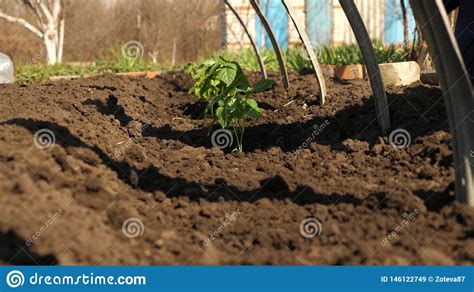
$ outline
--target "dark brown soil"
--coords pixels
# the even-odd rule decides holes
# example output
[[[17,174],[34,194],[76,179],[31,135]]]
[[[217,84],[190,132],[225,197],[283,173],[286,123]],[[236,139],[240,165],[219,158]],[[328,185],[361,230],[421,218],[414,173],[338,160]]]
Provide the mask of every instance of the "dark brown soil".
[[[316,104],[314,76],[291,76],[293,88],[287,92],[280,87],[257,96],[263,111],[263,118],[249,127],[245,137],[245,153],[240,154],[212,147],[208,131],[209,120],[200,117],[204,106],[186,92],[192,81],[184,74],[170,74],[151,80],[109,76],[25,86],[17,85],[0,86],[0,264],[182,265],[199,264],[224,265],[234,264],[325,265],[445,265],[474,263],[474,210],[454,202],[454,171],[447,120],[440,89],[419,84],[405,88],[388,88],[393,129],[406,129],[411,135],[411,145],[405,149],[396,149],[378,131],[370,88],[366,81],[343,83],[329,81],[328,103],[322,107]],[[306,239],[300,232],[300,223],[309,216],[321,220],[321,235]],[[35,133],[41,129],[49,129],[55,134],[55,145],[42,151],[33,142]],[[128,218],[138,218],[143,224],[143,233],[129,239],[121,228]],[[307,148],[299,148],[305,141],[309,142]]]

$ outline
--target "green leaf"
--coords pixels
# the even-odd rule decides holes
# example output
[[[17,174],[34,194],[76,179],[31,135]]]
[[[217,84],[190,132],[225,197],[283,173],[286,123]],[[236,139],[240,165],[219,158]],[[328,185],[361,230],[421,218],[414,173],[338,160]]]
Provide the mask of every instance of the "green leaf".
[[[259,81],[254,85],[254,91],[258,93],[261,92],[271,89],[274,85],[276,83],[272,80],[268,79],[263,79]]]
[[[220,65],[218,64],[214,64],[206,68],[206,70],[204,72],[204,78],[211,78],[211,80],[214,76],[214,74],[220,67]]]
[[[246,93],[246,91],[242,89],[236,87],[232,87],[234,88],[231,88],[227,91],[225,92],[228,96],[233,97],[237,96],[240,93]]]
[[[253,118],[259,119],[261,116],[260,110],[258,106],[258,103],[254,100],[249,98],[245,100],[246,109],[245,110],[245,114]]]
[[[247,112],[247,115],[253,118],[257,119],[261,118],[261,114],[259,110],[251,109]]]
[[[226,128],[227,126],[227,122],[228,122],[226,118],[225,113],[224,107],[221,106],[217,108],[216,113],[216,117],[222,128]]]
[[[223,67],[217,70],[217,74],[220,79],[228,86],[229,86],[233,83],[236,78],[237,74],[237,68],[230,66],[225,66],[227,67]]]
[[[251,107],[249,108],[256,109],[258,110],[259,109],[258,104],[255,100],[251,99],[246,99],[246,104],[249,106]]]

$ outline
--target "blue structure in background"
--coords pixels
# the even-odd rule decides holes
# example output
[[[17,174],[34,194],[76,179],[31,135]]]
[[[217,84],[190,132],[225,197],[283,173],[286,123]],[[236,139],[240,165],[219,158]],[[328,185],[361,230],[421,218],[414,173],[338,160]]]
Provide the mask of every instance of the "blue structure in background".
[[[388,44],[396,44],[404,42],[404,38],[403,19],[399,0],[386,0],[385,13],[384,42]],[[415,30],[416,25],[412,10],[407,0],[404,0],[407,10],[409,25],[409,29],[410,39],[412,39],[414,28]]]
[[[333,29],[333,2],[338,0],[305,0],[306,18],[306,29],[313,46],[331,45]],[[281,47],[284,49],[288,49],[289,33],[289,17],[283,5],[280,0],[260,0],[260,5],[264,14],[268,19],[270,24]],[[387,44],[400,44],[404,42],[403,19],[400,4],[400,0],[385,0],[384,42]],[[256,33],[257,45],[260,47],[272,48],[271,42],[262,25],[257,16],[256,18]],[[412,39],[416,25],[412,10],[407,0],[404,0],[408,12],[410,40]]]
[[[288,47],[288,25],[289,17],[284,6],[283,5],[280,0],[260,0],[260,5],[264,14],[268,19],[271,26],[275,34],[276,39],[282,48],[285,49]],[[257,16],[256,22],[257,44],[258,46],[263,47],[272,48],[271,42],[262,25],[260,21]]]
[[[306,29],[313,46],[329,45],[331,40],[332,26],[332,18],[333,14],[332,9],[333,5],[332,0],[306,0],[305,2],[307,15],[306,20]]]

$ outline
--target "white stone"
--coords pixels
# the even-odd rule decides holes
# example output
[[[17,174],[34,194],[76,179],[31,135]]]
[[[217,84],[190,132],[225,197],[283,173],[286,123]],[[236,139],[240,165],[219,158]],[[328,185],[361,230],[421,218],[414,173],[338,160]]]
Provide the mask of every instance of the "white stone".
[[[413,61],[408,62],[404,62],[392,63],[380,64],[381,71],[383,80],[386,85],[391,85],[404,86],[412,84],[420,80],[421,71],[419,65]]]
[[[0,53],[0,84],[6,84],[13,83],[14,81],[14,71],[13,64],[10,58],[6,55],[2,53]]]

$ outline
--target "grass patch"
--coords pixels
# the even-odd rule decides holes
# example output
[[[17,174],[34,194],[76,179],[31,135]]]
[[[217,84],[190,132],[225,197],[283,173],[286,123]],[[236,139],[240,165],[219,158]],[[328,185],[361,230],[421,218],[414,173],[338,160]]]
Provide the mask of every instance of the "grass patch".
[[[49,65],[44,64],[17,66],[16,71],[16,82],[23,84],[34,83],[44,81],[54,76],[77,75],[81,76],[97,74],[129,72],[144,71],[155,71],[173,69],[183,69],[181,68],[171,68],[165,65],[153,63],[142,58],[128,58],[124,57],[120,46],[116,48],[109,50],[105,58],[90,65],[67,64]],[[316,49],[318,59],[321,64],[338,65],[359,64],[363,63],[362,53],[356,44],[333,47],[321,47]],[[384,46],[382,42],[374,41],[374,48],[378,62],[383,63],[400,62],[408,60],[408,54],[404,49],[395,45]],[[252,49],[245,49],[237,52],[230,52],[228,51],[221,53],[224,58],[238,62],[244,70],[256,72],[260,70],[257,59]],[[301,71],[312,68],[309,59],[305,51],[301,48],[291,48],[283,52],[283,57],[290,70]],[[267,49],[262,49],[261,53],[265,66],[268,71],[278,71],[279,69],[277,58],[273,50]]]
[[[30,65],[20,65],[16,67],[16,82],[23,84],[34,83],[48,80],[52,77],[57,76],[62,76],[77,75],[81,76],[98,74],[127,72],[148,71],[158,71],[164,69],[163,65],[154,63],[147,61],[142,58],[128,57],[123,55],[121,47],[117,47],[108,51],[105,58],[103,60],[99,60],[89,65],[73,64],[64,64],[48,65],[44,64]]]
[[[347,45],[332,47],[323,46],[315,49],[318,60],[320,64],[339,65],[362,64],[363,60],[362,54],[357,44],[351,45]],[[385,45],[379,41],[374,41],[373,45],[378,63],[388,63],[408,61],[408,54],[403,48],[396,45]],[[283,52],[283,57],[285,62],[289,68],[296,71],[300,71],[312,68],[306,52],[301,48],[291,48]],[[259,71],[259,67],[257,59],[252,49],[245,49],[238,52],[228,52],[224,53],[227,58],[232,58],[241,64],[244,69],[251,71]],[[270,71],[279,71],[277,59],[275,53],[269,49],[263,49],[261,53],[265,66]]]

